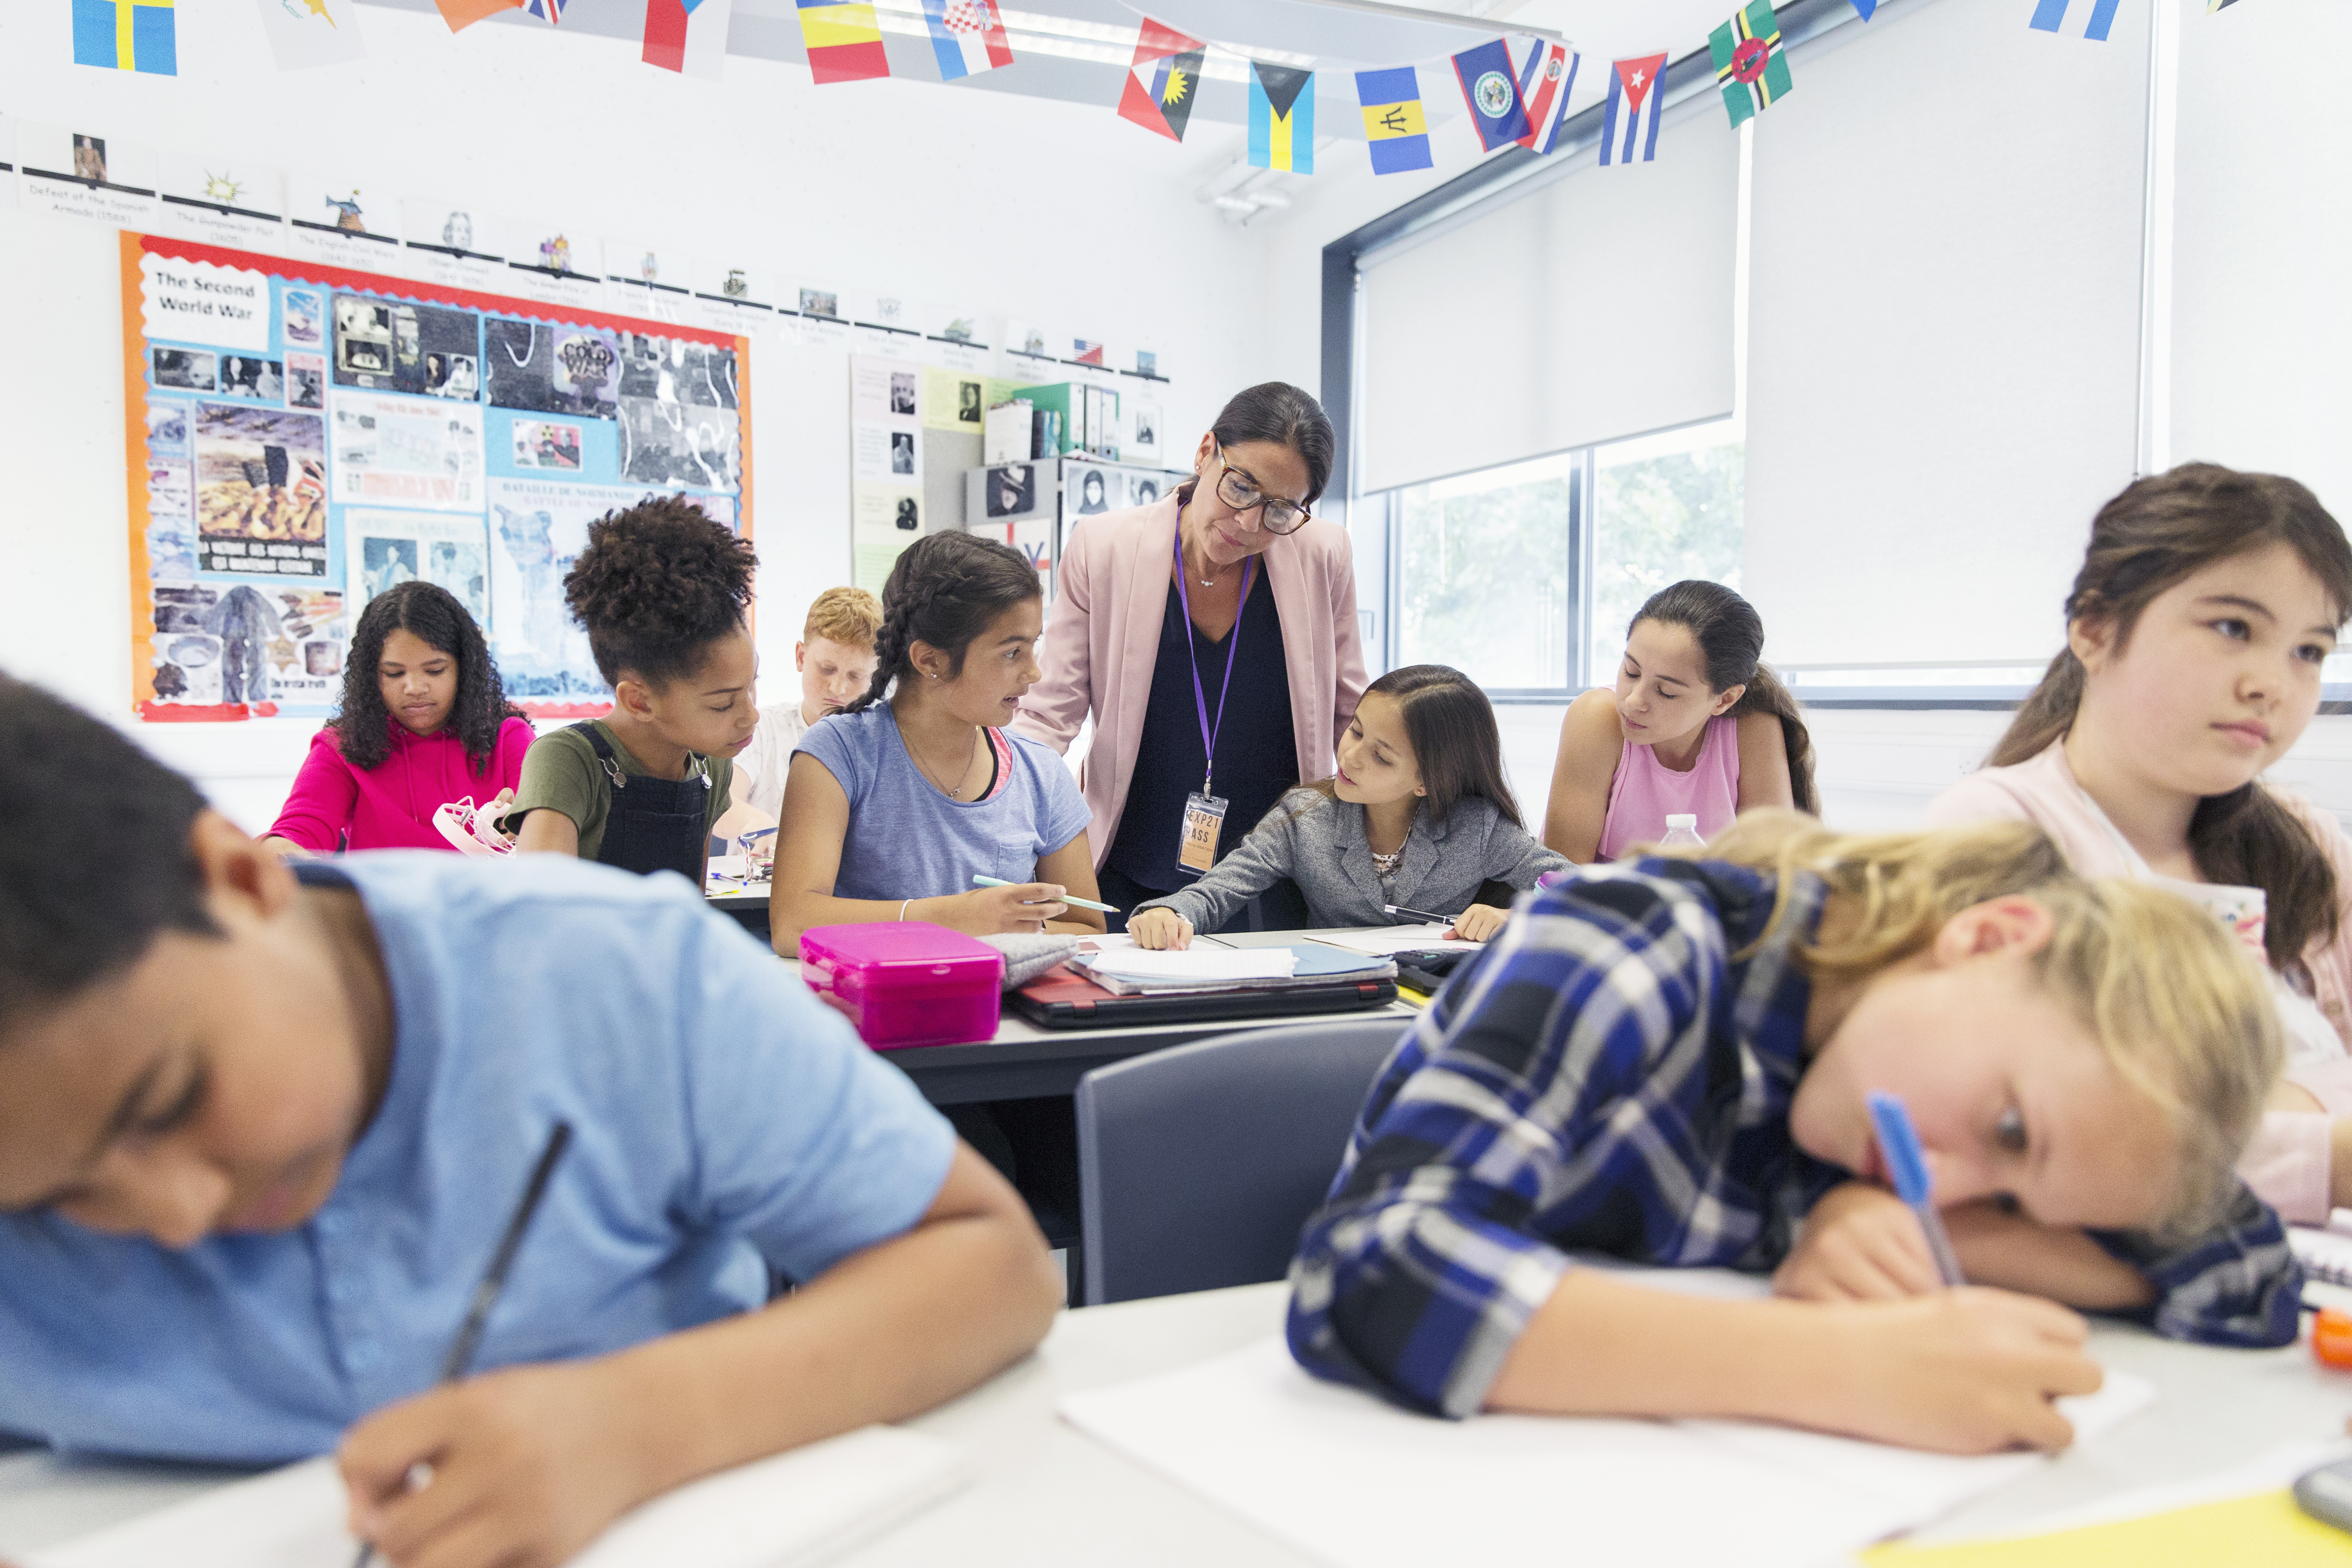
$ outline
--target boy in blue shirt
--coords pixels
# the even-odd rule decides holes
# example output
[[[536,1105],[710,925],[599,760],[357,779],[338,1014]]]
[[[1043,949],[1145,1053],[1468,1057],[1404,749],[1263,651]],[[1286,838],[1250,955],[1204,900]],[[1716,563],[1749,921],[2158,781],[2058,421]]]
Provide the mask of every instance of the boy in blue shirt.
[[[1015,1193],[774,959],[680,885],[551,857],[498,861],[391,852],[289,870],[205,806],[194,789],[100,721],[0,674],[0,1428],[78,1449],[252,1464],[339,1449],[357,1529],[391,1561],[470,1568],[563,1562],[622,1511],[695,1477],[870,1422],[909,1416],[977,1384],[1037,1343],[1061,1295],[1047,1251]],[[439,1364],[552,1125],[574,1130],[465,1383],[435,1388]],[[767,1303],[770,1266],[804,1287]]]

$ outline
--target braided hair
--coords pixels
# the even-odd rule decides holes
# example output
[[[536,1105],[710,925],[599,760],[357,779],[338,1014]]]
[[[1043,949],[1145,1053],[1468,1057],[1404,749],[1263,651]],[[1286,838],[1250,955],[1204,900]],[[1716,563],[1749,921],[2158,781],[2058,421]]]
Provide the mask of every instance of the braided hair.
[[[625,674],[658,689],[696,673],[713,644],[743,626],[757,561],[752,545],[680,495],[653,498],[590,523],[586,546],[563,578],[567,605],[587,634],[595,665],[607,684],[616,686]]]
[[[882,591],[883,624],[876,640],[877,666],[867,693],[843,710],[859,712],[884,698],[897,679],[915,674],[911,648],[918,640],[950,654],[950,677],[961,674],[968,648],[1004,612],[1043,595],[1038,573],[1017,549],[959,531],[924,535],[899,555]]]
[[[522,713],[506,700],[500,678],[477,623],[458,599],[433,582],[418,579],[395,584],[369,601],[357,624],[347,656],[340,707],[335,721],[339,752],[357,769],[373,769],[385,763],[391,752],[390,721],[378,673],[385,642],[394,630],[405,630],[457,662],[457,690],[443,729],[461,742],[472,769],[478,774],[488,767],[504,720]]]

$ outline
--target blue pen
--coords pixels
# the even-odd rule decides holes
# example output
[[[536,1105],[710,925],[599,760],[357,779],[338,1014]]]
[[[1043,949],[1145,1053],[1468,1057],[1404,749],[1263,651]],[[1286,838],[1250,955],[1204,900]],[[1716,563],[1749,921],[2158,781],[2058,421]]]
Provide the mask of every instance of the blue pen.
[[[1966,1283],[1939,1215],[1932,1201],[1931,1184],[1916,1130],[1900,1098],[1873,1090],[1866,1097],[1882,1156],[1899,1199],[1913,1210],[1921,1226],[1944,1285],[1953,1288]]]
[[[1121,912],[1114,906],[1070,895],[1065,893],[1057,901],[1109,913]],[[1005,879],[975,873],[971,879],[975,886],[993,888],[1018,886]]]

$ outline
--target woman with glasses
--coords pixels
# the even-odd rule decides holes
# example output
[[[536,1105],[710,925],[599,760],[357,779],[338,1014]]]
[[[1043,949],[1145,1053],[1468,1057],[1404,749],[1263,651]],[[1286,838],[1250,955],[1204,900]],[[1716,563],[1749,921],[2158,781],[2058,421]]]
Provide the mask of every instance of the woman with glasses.
[[[1086,518],[1065,542],[1040,659],[1045,675],[1025,694],[1013,729],[1064,752],[1091,714],[1096,734],[1080,773],[1104,899],[1123,910],[1182,888],[1208,868],[1297,782],[1332,774],[1335,745],[1366,683],[1349,535],[1311,512],[1330,477],[1335,435],[1317,400],[1297,387],[1270,382],[1234,395],[1197,446],[1192,478],[1155,503]]]

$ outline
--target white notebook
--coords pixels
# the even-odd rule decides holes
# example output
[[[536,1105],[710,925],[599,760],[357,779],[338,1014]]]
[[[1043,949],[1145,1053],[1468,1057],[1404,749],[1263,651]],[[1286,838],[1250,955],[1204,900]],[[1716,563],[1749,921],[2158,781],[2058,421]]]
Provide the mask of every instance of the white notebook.
[[[1107,1444],[1339,1568],[1425,1568],[1435,1563],[1517,1562],[1639,1563],[1645,1568],[1810,1568],[1926,1521],[2045,1463],[2033,1453],[1957,1458],[1776,1426],[1722,1421],[1659,1421],[1488,1415],[1454,1423],[1404,1412],[1359,1391],[1311,1379],[1275,1339],[1177,1373],[1063,1399],[1064,1416]],[[2060,1402],[2082,1442],[2153,1400],[2152,1384],[2113,1371],[2099,1394]]]
[[[789,1568],[823,1561],[887,1529],[954,1490],[970,1478],[961,1450],[935,1438],[877,1425],[719,1474],[672,1491],[625,1515],[572,1561],[571,1568]],[[321,1458],[240,1482],[22,1560],[27,1568],[351,1568],[358,1545],[346,1531],[347,1494],[331,1459]]]

